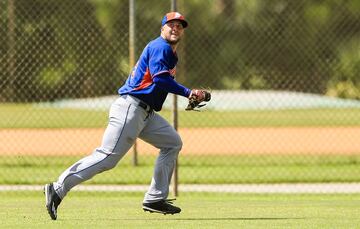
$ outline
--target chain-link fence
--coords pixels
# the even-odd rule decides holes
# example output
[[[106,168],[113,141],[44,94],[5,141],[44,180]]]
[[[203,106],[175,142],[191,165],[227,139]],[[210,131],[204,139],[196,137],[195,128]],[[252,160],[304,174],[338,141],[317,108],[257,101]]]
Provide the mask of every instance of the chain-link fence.
[[[216,0],[192,1],[178,0],[177,7],[187,18],[189,25],[179,47],[179,63],[177,69],[177,81],[191,88],[211,88],[213,95],[212,100],[202,112],[185,112],[186,99],[178,97],[179,131],[184,143],[179,159],[179,184],[205,184],[355,182],[359,181],[360,145],[360,77],[360,6],[357,0],[344,1],[276,0],[272,1],[254,0]],[[117,91],[129,73],[129,0],[2,0],[0,4],[1,13],[0,42],[0,150],[0,184],[44,184],[55,180],[63,170],[98,146],[107,123],[108,108],[117,96]],[[158,150],[140,140],[137,144],[138,159],[135,166],[131,149],[117,167],[90,180],[87,184],[149,184]],[[159,35],[162,16],[171,9],[171,1],[140,1],[135,1],[135,58],[139,57],[146,44]],[[161,115],[172,122],[172,96],[168,97]]]

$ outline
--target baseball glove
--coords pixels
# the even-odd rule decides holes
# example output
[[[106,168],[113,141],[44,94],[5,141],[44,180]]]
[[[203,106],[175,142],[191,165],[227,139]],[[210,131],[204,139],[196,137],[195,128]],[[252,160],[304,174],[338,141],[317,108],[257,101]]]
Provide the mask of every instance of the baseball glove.
[[[199,111],[199,110],[195,108],[200,108],[206,105],[206,103],[200,104],[203,102],[207,102],[211,100],[211,93],[205,90],[197,89],[193,89],[189,97],[189,101],[187,106],[185,110],[188,111],[194,110],[195,111]]]

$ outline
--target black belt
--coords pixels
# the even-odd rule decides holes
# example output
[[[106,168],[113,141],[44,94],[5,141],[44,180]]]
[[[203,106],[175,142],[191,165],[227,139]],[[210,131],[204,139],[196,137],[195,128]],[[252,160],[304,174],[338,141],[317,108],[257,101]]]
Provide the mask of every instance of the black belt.
[[[146,111],[148,112],[152,112],[152,108],[148,105],[140,100],[138,105]]]
[[[137,98],[138,102],[138,105],[142,108],[149,113],[151,113],[153,110],[151,107],[144,102]],[[128,95],[122,95],[121,97],[125,98],[125,100]]]

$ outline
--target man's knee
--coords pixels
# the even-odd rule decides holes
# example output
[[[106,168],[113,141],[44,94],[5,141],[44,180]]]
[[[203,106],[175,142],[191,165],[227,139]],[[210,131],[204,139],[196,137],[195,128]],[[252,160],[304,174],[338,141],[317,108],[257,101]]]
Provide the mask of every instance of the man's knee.
[[[97,148],[95,152],[92,155],[93,158],[97,158],[93,161],[99,161],[94,165],[98,168],[97,170],[98,173],[106,171],[115,168],[119,160],[119,158],[118,157],[114,157],[114,154],[111,154],[106,150],[102,148]]]
[[[182,140],[178,134],[176,140],[174,140],[174,144],[173,147],[175,150],[180,151],[182,148],[183,144]]]
[[[174,155],[176,158],[182,148],[183,144],[183,143],[179,135],[174,135],[171,139],[166,146],[160,148],[162,153],[169,155]]]

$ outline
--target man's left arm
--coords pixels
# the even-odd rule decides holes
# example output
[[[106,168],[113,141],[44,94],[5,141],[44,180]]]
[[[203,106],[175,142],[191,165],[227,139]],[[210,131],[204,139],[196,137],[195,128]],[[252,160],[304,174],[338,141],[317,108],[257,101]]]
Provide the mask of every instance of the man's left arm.
[[[165,74],[158,75],[153,78],[153,82],[158,86],[167,92],[179,95],[189,98],[191,91],[190,89],[178,83],[171,77],[169,73],[163,73]]]
[[[188,106],[187,106],[186,110],[195,110],[195,108],[199,108],[205,105],[200,103],[204,101],[206,102],[210,101],[211,97],[211,95],[209,91],[198,89],[193,89],[191,90],[180,84],[175,81],[170,75],[166,74],[162,74],[159,76],[155,76],[153,80],[154,83],[161,88],[166,91],[174,94],[181,95],[188,98],[189,100]]]

